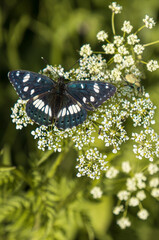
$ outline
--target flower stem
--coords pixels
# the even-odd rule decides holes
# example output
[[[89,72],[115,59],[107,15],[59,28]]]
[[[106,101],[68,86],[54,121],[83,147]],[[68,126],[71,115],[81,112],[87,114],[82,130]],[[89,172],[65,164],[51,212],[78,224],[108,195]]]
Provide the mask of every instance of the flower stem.
[[[141,26],[134,34],[137,34],[139,32],[144,28],[145,28],[145,25]]]
[[[142,45],[145,47],[159,43],[159,40],[149,43]]]
[[[72,140],[68,145],[63,151],[63,152],[60,153],[51,167],[47,174],[48,179],[49,178],[52,178],[54,175],[56,171],[56,170],[60,164],[65,158],[67,153],[68,153],[70,149],[73,145],[73,144]]]
[[[115,15],[113,11],[112,14],[112,31],[115,36],[115,30],[114,19],[114,15]]]
[[[141,60],[140,62],[144,64],[148,64],[146,62]]]

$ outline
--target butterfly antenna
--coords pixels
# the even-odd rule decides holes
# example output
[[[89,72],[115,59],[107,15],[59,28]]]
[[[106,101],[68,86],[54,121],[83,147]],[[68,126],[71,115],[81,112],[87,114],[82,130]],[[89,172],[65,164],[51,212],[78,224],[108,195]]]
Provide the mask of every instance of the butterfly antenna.
[[[56,71],[55,70],[52,66],[53,65],[49,65],[47,60],[43,57],[40,58],[45,62],[45,63],[47,66],[48,64],[49,68],[50,66],[53,71],[55,73],[60,77],[59,73]],[[50,72],[51,72],[51,71],[50,70]]]
[[[69,71],[78,63],[79,63],[80,59],[80,58],[69,68],[68,72]]]

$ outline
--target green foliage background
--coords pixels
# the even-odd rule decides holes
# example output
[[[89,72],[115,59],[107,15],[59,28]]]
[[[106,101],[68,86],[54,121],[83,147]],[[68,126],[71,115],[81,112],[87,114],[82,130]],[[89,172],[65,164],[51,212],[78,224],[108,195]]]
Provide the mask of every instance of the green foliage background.
[[[103,197],[101,201],[93,201],[89,194],[90,190],[96,183],[84,178],[76,179],[75,160],[77,154],[71,145],[60,155],[49,152],[43,153],[37,149],[36,142],[30,134],[31,127],[18,131],[10,120],[11,108],[17,100],[17,96],[7,77],[7,71],[15,69],[24,69],[37,72],[46,66],[41,59],[41,55],[51,64],[61,64],[67,71],[79,58],[78,51],[83,44],[90,43],[94,50],[98,49],[96,38],[96,33],[102,29],[111,34],[111,11],[107,8],[111,1],[97,0],[37,0],[31,1],[5,0],[0,2],[0,110],[1,114],[0,121],[1,147],[0,170],[0,240],[20,239],[24,240],[55,239],[59,240],[67,239],[74,240],[97,239],[101,240],[106,239],[139,239],[148,240],[152,238],[157,240],[159,235],[159,207],[156,201],[147,200],[147,205],[151,211],[151,215],[145,223],[132,216],[133,225],[130,229],[124,230],[119,229],[112,214],[112,208],[114,201],[111,196],[112,191],[118,191],[110,185],[106,187],[107,197]],[[159,7],[158,0],[147,1],[143,0],[121,0],[117,2],[123,6],[122,14],[117,16],[116,27],[119,32],[123,21],[129,19],[136,30],[141,26],[143,17],[147,14],[159,22]],[[146,89],[151,95],[152,102],[159,107],[159,70],[151,74],[149,72],[143,83]],[[140,37],[144,43],[151,42],[159,39],[159,24],[152,30],[145,30]],[[159,46],[155,45],[148,48],[145,58],[159,60]],[[129,144],[122,149],[122,160],[127,160],[130,155]],[[159,110],[157,108],[155,117],[156,121],[155,130],[158,131]],[[53,161],[58,165],[60,158],[64,160],[57,169]]]

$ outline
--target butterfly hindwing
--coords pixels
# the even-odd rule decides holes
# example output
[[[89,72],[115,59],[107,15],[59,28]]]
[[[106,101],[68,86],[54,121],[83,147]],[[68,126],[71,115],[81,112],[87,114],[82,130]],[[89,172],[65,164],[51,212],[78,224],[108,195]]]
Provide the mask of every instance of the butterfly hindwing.
[[[96,81],[74,81],[76,82],[72,82],[68,83],[66,89],[69,94],[75,99],[87,110],[93,110],[98,107],[104,102],[112,96],[113,96],[116,90],[116,89],[112,84],[104,82]]]
[[[55,125],[60,129],[73,128],[71,127],[76,126],[80,124],[84,121],[85,121],[87,114],[86,110],[82,107],[78,105],[78,104],[72,97],[68,95],[64,95],[61,97],[55,94],[54,96],[52,93],[45,93],[34,97],[29,100],[26,105],[26,112],[29,117],[35,122],[41,125],[46,125],[44,126],[51,125],[55,120]]]
[[[84,122],[87,116],[87,111],[76,101],[70,96],[69,95],[65,95],[62,100],[63,101],[59,111],[58,112],[55,123],[56,126],[61,129],[71,128],[80,124]]]
[[[56,84],[53,80],[48,77],[47,76],[36,73],[30,71],[20,70],[17,70],[9,72],[8,76],[10,81],[14,87],[18,94],[23,100],[27,100],[33,97],[42,93],[50,91],[55,85]]]
[[[51,94],[49,93],[45,93],[34,97],[29,100],[26,105],[26,112],[29,117],[35,122],[41,125],[46,125],[44,126],[51,125],[53,121],[54,113],[51,104],[50,100]]]

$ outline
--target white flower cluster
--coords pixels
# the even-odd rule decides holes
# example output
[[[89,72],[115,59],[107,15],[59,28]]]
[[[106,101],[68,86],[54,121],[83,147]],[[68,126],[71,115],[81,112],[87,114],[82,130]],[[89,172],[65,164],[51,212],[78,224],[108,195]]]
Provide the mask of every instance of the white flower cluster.
[[[90,177],[92,179],[99,179],[102,171],[106,171],[107,167],[107,161],[105,160],[107,157],[108,156],[104,155],[97,150],[97,148],[90,148],[88,151],[87,149],[84,155],[82,154],[77,158],[77,162],[79,162],[77,166],[75,167],[79,170],[78,171],[77,177],[86,176]]]
[[[155,20],[154,22],[153,18],[151,18],[147,15],[145,15],[145,19],[144,17],[143,21],[145,24],[146,28],[152,29],[155,25]]]
[[[91,49],[90,44],[87,44],[82,46],[80,51],[80,55],[84,57],[88,56],[92,54],[92,50]]]
[[[155,60],[151,60],[147,63],[147,67],[148,71],[152,72],[158,69],[159,67],[159,65],[157,61]]]
[[[31,132],[31,133],[34,137],[34,139],[38,139],[38,148],[41,150],[45,151],[46,147],[49,150],[53,149],[55,153],[56,152],[61,152],[62,144],[62,140],[69,135],[71,135],[71,132],[67,133],[69,134],[66,133],[62,135],[60,131],[55,127],[54,128],[54,132],[52,129],[48,129],[48,127],[42,125]]]
[[[22,100],[23,99],[18,99],[17,103],[13,106],[15,107],[10,110],[12,110],[11,119],[12,117],[12,122],[16,124],[16,129],[20,129],[20,130],[24,127],[25,127],[29,124],[33,124],[32,120],[27,116],[25,109],[26,101]]]
[[[146,128],[152,124],[153,124],[156,122],[153,120],[156,107],[157,106],[154,106],[149,97],[149,94],[147,93],[143,95],[144,96],[140,98],[132,97],[133,102],[130,105],[130,116],[133,121],[133,123],[134,127],[139,126],[144,126],[142,127]]]
[[[121,149],[121,145],[130,139],[129,138],[124,124],[127,119],[132,119],[134,129],[139,126],[145,129],[139,133],[133,132],[131,139],[135,142],[133,151],[139,159],[148,158],[150,161],[159,156],[159,141],[156,134],[150,126],[156,122],[153,120],[155,107],[152,103],[148,94],[143,91],[139,91],[128,81],[123,81],[128,74],[134,76],[137,80],[138,85],[140,86],[140,79],[143,74],[138,67],[140,59],[143,59],[143,53],[145,46],[140,43],[137,33],[131,33],[133,28],[129,21],[124,21],[122,28],[123,36],[118,35],[114,35],[113,43],[108,40],[108,34],[103,30],[97,33],[97,38],[101,44],[102,40],[103,55],[94,53],[89,44],[83,45],[80,51],[81,58],[77,69],[72,69],[68,72],[64,72],[62,66],[56,67],[47,66],[41,73],[46,75],[56,80],[59,76],[63,76],[71,81],[86,80],[111,82],[117,87],[117,91],[115,95],[95,111],[88,113],[87,120],[82,124],[76,127],[62,131],[58,129],[54,125],[47,127],[41,126],[32,131],[32,134],[38,143],[38,148],[42,150],[51,149],[55,152],[60,152],[65,148],[66,142],[72,142],[77,151],[83,152],[78,159],[78,177],[85,175],[94,179],[99,177],[104,170],[106,173],[107,178],[114,178],[118,173],[115,169],[110,168],[106,171],[107,167],[106,155],[101,154],[99,149],[93,149],[92,146],[96,146],[98,141],[105,145],[105,153],[108,149],[115,154]],[[16,128],[20,129],[28,124],[33,123],[26,114],[25,109],[25,101],[19,100],[12,110],[12,121],[16,124]],[[150,60],[147,65],[148,71],[155,71],[159,66],[156,60]],[[112,9],[113,15],[119,13],[122,9],[115,1],[109,7]],[[152,19],[146,17],[145,24],[153,25]],[[127,165],[127,171],[131,170]]]
[[[137,215],[141,220],[145,220],[149,217],[149,213],[143,206],[143,202],[146,198],[147,197],[146,192],[150,192],[151,196],[158,200],[159,200],[159,177],[157,176],[159,171],[159,167],[155,164],[150,163],[147,168],[147,171],[143,172],[134,173],[130,164],[130,162],[126,161],[128,162],[123,162],[120,169],[121,173],[125,173],[127,177],[126,180],[125,185],[124,185],[122,190],[120,190],[117,194],[118,200],[118,204],[114,208],[113,213],[116,215],[122,214],[121,218],[117,219],[117,224],[123,229],[130,226],[131,222],[128,216],[127,217],[128,208],[131,207],[137,207],[140,209],[137,211]],[[119,169],[118,172],[119,174]]]
[[[94,199],[97,199],[102,197],[103,192],[102,192],[100,187],[95,187],[91,190],[90,194],[91,193]]]
[[[124,21],[123,26],[121,29],[123,32],[128,33],[128,34],[132,31],[133,27],[130,23],[130,21]]]
[[[112,2],[111,6],[110,4],[109,7],[112,11],[113,13],[117,14],[121,13],[122,7],[123,6],[121,6],[115,2]]]
[[[133,152],[134,152],[136,157],[140,159],[146,158],[150,160],[148,161],[153,161],[155,157],[159,158],[159,137],[157,133],[155,133],[154,129],[150,128],[148,128],[143,131],[142,129],[140,132],[141,133],[132,133],[132,140],[133,140],[139,145],[134,144],[133,147]]]
[[[97,39],[100,41],[104,41],[108,38],[108,34],[104,31],[103,30],[97,33]]]

